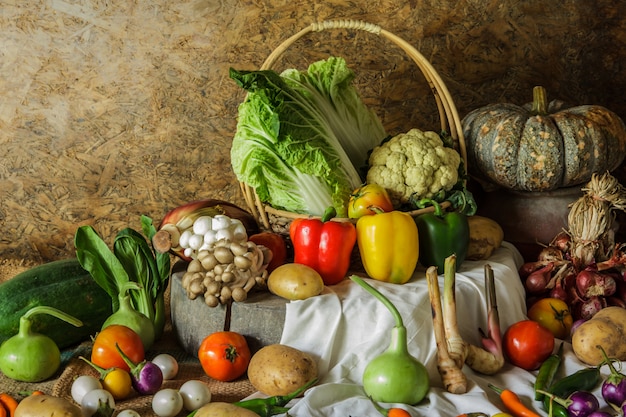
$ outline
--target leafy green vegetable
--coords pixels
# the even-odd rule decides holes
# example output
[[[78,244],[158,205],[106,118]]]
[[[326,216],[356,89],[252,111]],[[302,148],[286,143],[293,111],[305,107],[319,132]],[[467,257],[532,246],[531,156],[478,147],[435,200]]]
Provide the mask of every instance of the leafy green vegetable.
[[[120,231],[115,238],[112,251],[94,229],[90,226],[82,226],[77,229],[75,236],[75,245],[77,257],[82,267],[89,272],[94,279],[111,297],[114,313],[119,307],[119,293],[128,282],[136,282],[141,288],[131,293],[131,303],[136,311],[142,313],[151,320],[155,327],[155,334],[157,338],[161,335],[165,324],[165,309],[164,294],[167,287],[170,274],[170,259],[169,254],[161,254],[153,250],[148,243],[156,231],[151,219],[146,216],[142,216],[142,228],[149,239],[129,227]]]
[[[334,206],[339,216],[344,218],[350,193],[364,181],[355,167],[362,166],[370,149],[378,144],[386,135],[379,120],[363,104],[351,83],[354,76],[342,58],[332,58],[312,64],[307,73],[289,69],[280,75],[273,71],[244,71],[230,70],[230,76],[248,93],[244,102],[240,104],[237,128],[231,150],[231,162],[238,179],[255,188],[261,200],[275,207],[295,212],[321,215],[328,206]]]

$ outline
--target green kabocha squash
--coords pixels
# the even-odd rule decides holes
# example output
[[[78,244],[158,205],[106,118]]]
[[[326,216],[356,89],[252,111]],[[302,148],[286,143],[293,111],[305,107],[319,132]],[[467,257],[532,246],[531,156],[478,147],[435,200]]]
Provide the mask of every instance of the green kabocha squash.
[[[523,106],[505,103],[488,105],[468,113],[462,120],[464,136],[467,145],[469,173],[481,182],[519,191],[548,191],[584,183],[590,180],[593,173],[611,171],[617,168],[622,162],[626,153],[626,128],[619,116],[604,107],[593,105],[586,105],[566,108],[560,100],[548,103],[545,88],[536,86],[533,91],[533,102]]]

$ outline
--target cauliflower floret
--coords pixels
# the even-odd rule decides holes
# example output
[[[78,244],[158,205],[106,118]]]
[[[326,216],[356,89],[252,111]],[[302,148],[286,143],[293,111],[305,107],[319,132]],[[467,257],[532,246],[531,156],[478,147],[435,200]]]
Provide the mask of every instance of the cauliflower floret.
[[[369,169],[367,175],[367,182],[377,184],[386,188],[395,207],[408,202],[412,194],[415,198],[431,198],[441,190],[449,191],[458,182],[458,170],[461,160],[459,153],[454,149],[444,146],[443,142],[437,133],[429,131],[424,132],[418,129],[413,129],[405,133],[399,134],[373,150],[369,158]]]

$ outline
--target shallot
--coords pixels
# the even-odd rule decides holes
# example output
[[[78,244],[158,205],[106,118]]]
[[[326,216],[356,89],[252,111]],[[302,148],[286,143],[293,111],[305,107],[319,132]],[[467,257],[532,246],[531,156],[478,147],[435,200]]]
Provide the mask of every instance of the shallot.
[[[564,260],[563,252],[558,248],[550,245],[543,248],[540,252],[538,256],[538,261],[549,262],[558,262]]]
[[[604,297],[593,296],[585,300],[576,303],[574,307],[577,307],[577,314],[573,315],[578,319],[582,319],[587,320],[592,318],[597,312],[601,310],[607,306],[606,301]]]
[[[525,282],[525,286],[526,290],[530,293],[537,293],[542,292],[546,290],[551,278],[551,274],[554,269],[555,265],[552,261],[545,266],[533,272],[526,278]]]
[[[576,278],[576,286],[581,296],[589,298],[595,296],[610,296],[614,294],[617,288],[616,282],[612,275],[610,274],[599,272],[592,268],[589,267],[579,272]]]

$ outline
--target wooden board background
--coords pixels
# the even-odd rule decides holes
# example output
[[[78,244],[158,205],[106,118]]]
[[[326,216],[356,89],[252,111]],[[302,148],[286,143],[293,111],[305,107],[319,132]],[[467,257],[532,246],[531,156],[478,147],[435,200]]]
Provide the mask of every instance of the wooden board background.
[[[533,85],[545,85],[550,95],[575,104],[601,104],[626,118],[626,2],[572,0],[568,1],[432,0],[336,0],[320,2],[305,0],[165,0],[112,2],[105,0],[3,0],[0,4],[0,258],[42,262],[72,255],[76,226],[92,223],[108,242],[122,227],[140,228],[139,215],[146,214],[158,221],[167,210],[192,199],[219,198],[243,204],[229,161],[230,142],[236,124],[237,106],[244,96],[228,77],[228,68],[255,69],[282,40],[314,21],[347,18],[373,22],[409,41],[425,55],[445,80],[461,115],[490,102],[529,102]],[[343,55],[358,74],[359,87],[366,101],[377,110],[389,132],[403,131],[413,127],[436,128],[436,111],[429,91],[413,64],[396,48],[368,33],[332,32],[312,35],[285,54],[283,64],[300,67],[329,54]]]

